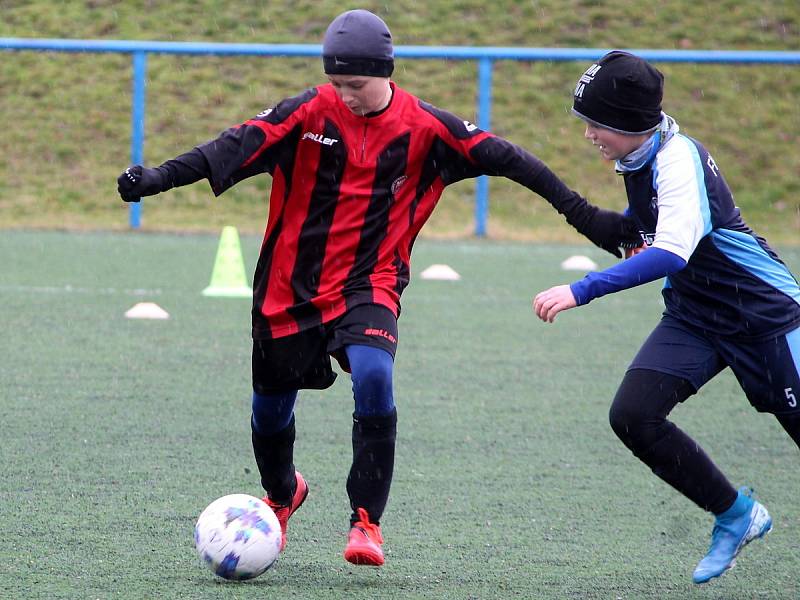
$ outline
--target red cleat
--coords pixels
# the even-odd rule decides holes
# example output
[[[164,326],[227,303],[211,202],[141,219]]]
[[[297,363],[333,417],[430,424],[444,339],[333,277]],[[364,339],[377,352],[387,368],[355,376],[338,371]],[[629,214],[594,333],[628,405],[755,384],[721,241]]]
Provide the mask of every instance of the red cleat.
[[[360,565],[380,566],[384,564],[384,554],[381,548],[383,541],[379,525],[370,523],[367,511],[358,507],[357,511],[359,519],[350,529],[348,542],[344,552],[344,559],[353,564]]]
[[[268,496],[263,497],[264,502],[273,510],[277,517],[281,528],[281,550],[282,552],[286,545],[287,534],[286,536],[288,520],[292,515],[304,502],[308,494],[308,487],[304,479],[300,473],[296,471],[296,489],[293,497],[289,505],[283,505],[277,504],[270,500]]]

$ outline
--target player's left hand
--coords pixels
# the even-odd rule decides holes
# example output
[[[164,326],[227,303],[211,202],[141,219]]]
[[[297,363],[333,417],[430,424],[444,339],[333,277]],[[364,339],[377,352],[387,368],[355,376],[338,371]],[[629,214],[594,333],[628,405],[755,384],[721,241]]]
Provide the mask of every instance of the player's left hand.
[[[537,316],[543,321],[552,323],[559,312],[576,307],[577,304],[569,285],[559,285],[543,291],[536,295],[533,301],[533,309]]]

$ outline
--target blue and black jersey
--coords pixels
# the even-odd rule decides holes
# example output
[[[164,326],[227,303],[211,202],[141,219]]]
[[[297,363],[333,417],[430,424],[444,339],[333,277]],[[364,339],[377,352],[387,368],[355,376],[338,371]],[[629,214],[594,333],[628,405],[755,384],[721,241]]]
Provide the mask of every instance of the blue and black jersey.
[[[599,296],[667,276],[663,292],[666,314],[716,335],[758,339],[782,334],[800,326],[800,289],[796,280],[774,250],[745,223],[717,164],[701,143],[678,132],[676,123],[671,134],[649,161],[637,170],[623,172],[629,204],[628,213],[638,224],[645,242],[657,252],[646,251],[603,272],[589,274],[585,280],[571,284],[578,304],[584,304]]]
[[[655,160],[638,171],[624,174],[631,215],[653,247],[665,249],[687,260],[686,267],[667,276],[663,293],[667,314],[719,335],[759,338],[786,332],[800,325],[800,289],[795,279],[773,249],[744,222],[719,167],[701,143],[679,133],[671,138],[656,155]]]

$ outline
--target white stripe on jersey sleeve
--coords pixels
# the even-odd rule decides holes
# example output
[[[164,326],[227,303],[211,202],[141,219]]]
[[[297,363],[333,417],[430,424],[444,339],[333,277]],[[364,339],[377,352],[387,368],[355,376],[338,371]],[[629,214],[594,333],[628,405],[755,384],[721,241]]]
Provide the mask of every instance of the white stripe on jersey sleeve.
[[[655,185],[658,197],[658,216],[654,246],[673,253],[688,261],[703,236],[710,231],[709,205],[704,182],[702,166],[696,148],[692,142],[683,135],[677,134],[657,153],[655,165]]]

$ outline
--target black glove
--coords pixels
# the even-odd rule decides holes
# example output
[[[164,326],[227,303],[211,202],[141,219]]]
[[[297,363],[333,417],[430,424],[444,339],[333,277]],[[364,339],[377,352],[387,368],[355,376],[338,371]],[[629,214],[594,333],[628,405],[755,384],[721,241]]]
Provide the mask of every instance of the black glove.
[[[637,226],[633,220],[622,214],[614,211],[603,209],[591,204],[578,194],[568,190],[569,194],[558,196],[558,202],[549,200],[558,211],[566,217],[567,222],[596,245],[618,258],[623,258],[619,248],[635,248],[643,245],[643,240]]]
[[[586,215],[588,217],[577,230],[584,235],[596,245],[612,254],[618,258],[622,258],[620,247],[628,249],[639,247],[644,243],[638,228],[632,219],[620,213],[592,206],[593,210]]]
[[[157,168],[145,168],[140,165],[136,165],[128,168],[118,177],[118,191],[122,199],[126,202],[138,202],[142,196],[147,196],[157,194],[164,190],[164,178],[162,172]]]

